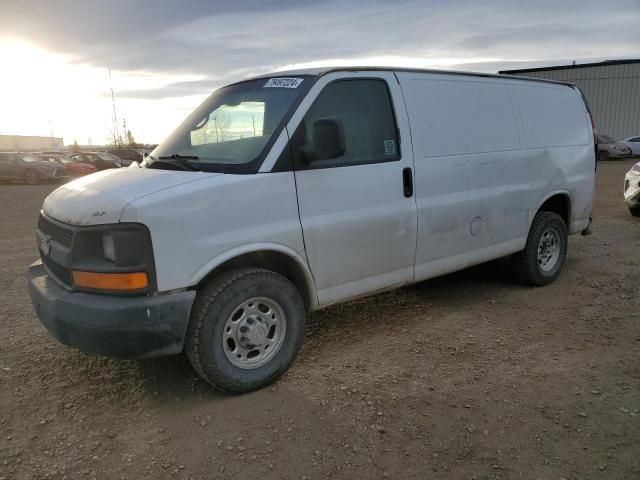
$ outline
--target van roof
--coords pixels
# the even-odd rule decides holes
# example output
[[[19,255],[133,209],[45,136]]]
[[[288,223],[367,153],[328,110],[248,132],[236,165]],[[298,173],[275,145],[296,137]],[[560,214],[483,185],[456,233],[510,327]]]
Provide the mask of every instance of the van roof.
[[[322,76],[332,72],[355,71],[377,71],[400,72],[411,72],[437,74],[452,75],[459,75],[494,78],[529,81],[566,85],[572,87],[575,85],[569,82],[511,75],[463,71],[432,69],[408,68],[399,67],[363,66],[335,66],[333,67],[311,68],[272,72],[253,77],[253,79],[260,78],[278,77],[302,75],[311,76]]]

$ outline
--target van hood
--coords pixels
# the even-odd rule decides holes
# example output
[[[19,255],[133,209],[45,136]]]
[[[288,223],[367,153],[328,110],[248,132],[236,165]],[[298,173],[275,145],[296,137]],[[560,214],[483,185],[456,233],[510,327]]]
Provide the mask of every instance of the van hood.
[[[93,225],[119,222],[124,208],[133,201],[156,192],[187,183],[203,180],[223,174],[218,173],[178,171],[134,167],[130,168],[109,169],[77,179],[58,188],[45,199],[42,210],[46,215],[62,222],[74,225]]]

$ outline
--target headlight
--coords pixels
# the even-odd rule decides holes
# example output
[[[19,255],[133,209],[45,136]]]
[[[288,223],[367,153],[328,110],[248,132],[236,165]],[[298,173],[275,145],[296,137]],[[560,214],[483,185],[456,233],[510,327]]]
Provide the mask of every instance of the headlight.
[[[71,254],[71,267],[75,288],[94,291],[142,293],[152,291],[155,287],[155,272],[150,234],[143,224],[114,224],[91,227],[84,227],[76,233]]]
[[[109,260],[115,263],[116,261],[114,240],[112,232],[105,232],[102,237],[103,249],[104,257]]]

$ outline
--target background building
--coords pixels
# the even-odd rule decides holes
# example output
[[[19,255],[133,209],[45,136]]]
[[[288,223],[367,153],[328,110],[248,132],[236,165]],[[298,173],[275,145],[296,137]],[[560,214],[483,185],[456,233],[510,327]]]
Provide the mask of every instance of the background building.
[[[617,140],[640,135],[640,58],[631,60],[618,60],[595,63],[500,71],[499,73],[513,75],[564,81],[574,83],[580,87],[590,105],[598,133],[608,135]]]
[[[0,135],[0,151],[23,151],[46,150],[56,150],[64,147],[63,138],[47,136],[31,136],[9,135]]]

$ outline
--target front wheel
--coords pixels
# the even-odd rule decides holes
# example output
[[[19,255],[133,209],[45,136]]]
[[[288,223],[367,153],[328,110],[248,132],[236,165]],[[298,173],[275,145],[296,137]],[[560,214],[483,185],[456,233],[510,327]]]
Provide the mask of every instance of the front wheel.
[[[609,160],[610,156],[609,152],[605,150],[602,150],[598,152],[598,160],[601,161],[605,161]]]
[[[242,393],[261,388],[271,383],[281,376],[291,365],[303,341],[305,326],[305,310],[303,302],[295,286],[284,277],[268,270],[247,268],[227,272],[210,282],[198,293],[193,307],[185,345],[185,352],[195,371],[216,389],[232,393]]]
[[[568,236],[567,227],[562,217],[553,212],[541,211],[536,214],[532,223],[524,250],[512,256],[513,267],[516,278],[523,283],[534,286],[542,286],[551,283],[558,277],[565,260],[568,243]]]
[[[632,216],[639,217],[640,217],[640,206],[629,206],[629,210]]]

